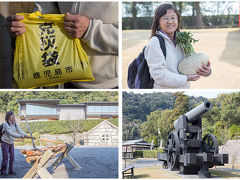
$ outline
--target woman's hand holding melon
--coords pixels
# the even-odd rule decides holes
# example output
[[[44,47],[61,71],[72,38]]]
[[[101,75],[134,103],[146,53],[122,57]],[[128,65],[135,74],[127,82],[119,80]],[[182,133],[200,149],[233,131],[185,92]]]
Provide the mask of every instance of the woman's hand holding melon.
[[[209,60],[207,64],[208,65],[202,64],[202,67],[197,69],[197,71],[196,71],[198,75],[202,76],[206,76],[205,77],[210,75],[211,73],[211,69]]]

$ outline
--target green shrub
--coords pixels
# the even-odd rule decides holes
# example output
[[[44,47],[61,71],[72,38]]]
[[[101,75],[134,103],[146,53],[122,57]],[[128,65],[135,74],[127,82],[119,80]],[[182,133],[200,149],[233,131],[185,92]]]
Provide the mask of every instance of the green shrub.
[[[35,132],[32,134],[34,138],[39,139],[40,137],[40,133],[39,132]]]
[[[157,153],[163,153],[163,150],[151,150],[147,151],[135,151],[134,154],[136,158],[157,158]]]
[[[108,119],[108,121],[118,127],[118,119]]]
[[[26,144],[23,142],[14,142],[14,146],[22,146]]]
[[[240,126],[240,125],[233,124],[229,129],[230,131],[230,138],[233,139],[237,139],[238,136],[239,138]]]
[[[69,120],[49,121],[43,121],[31,122],[29,123],[31,128],[32,133],[38,132],[39,134],[43,134],[47,133],[52,134],[65,134],[70,133],[77,130],[80,133],[85,132],[90,130],[104,120],[105,119],[92,119],[90,120]],[[28,129],[25,122],[21,122],[20,125],[23,131],[28,132]],[[109,119],[111,120],[107,120],[118,127],[118,119]]]
[[[138,158],[142,158],[143,156],[143,151],[135,151],[134,153],[134,157]]]
[[[165,153],[164,152],[163,148],[164,150],[163,146],[162,148],[157,148],[156,150],[161,153]]]
[[[23,142],[25,145],[28,144],[32,144],[32,139],[30,138],[25,138]]]
[[[143,151],[143,157],[146,158],[157,158],[157,151],[153,150],[151,151]]]

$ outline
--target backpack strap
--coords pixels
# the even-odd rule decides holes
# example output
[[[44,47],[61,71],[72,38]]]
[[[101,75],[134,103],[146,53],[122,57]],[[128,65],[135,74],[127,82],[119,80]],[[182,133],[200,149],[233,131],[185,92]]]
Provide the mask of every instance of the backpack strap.
[[[16,129],[17,128],[16,125],[16,121],[14,124]],[[10,127],[10,124],[7,120],[7,123]],[[1,133],[4,134],[6,132],[4,131]],[[3,129],[2,128],[2,130],[3,130]]]
[[[158,38],[160,46],[165,57],[166,60],[166,49],[165,42],[164,38],[160,35],[158,34],[153,35],[156,36]]]

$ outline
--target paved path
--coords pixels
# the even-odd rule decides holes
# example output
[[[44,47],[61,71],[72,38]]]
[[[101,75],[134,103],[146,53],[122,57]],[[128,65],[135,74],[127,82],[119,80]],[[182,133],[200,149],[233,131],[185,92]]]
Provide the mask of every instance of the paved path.
[[[55,159],[51,159],[45,166],[54,178],[118,178],[118,148],[80,148],[76,147],[71,150],[69,154],[74,158],[81,168],[80,170],[74,170],[73,166],[70,164],[66,158],[64,158],[57,168],[53,172],[51,169],[51,165]],[[18,175],[14,176],[9,175],[8,178],[22,178],[31,167],[31,164],[29,164],[25,161],[25,157],[20,153],[20,149],[15,150],[16,157],[15,166],[15,170]],[[2,160],[2,155],[0,150],[0,163]]]
[[[193,34],[195,39],[200,39],[194,46],[196,52],[200,52],[204,53],[208,55],[210,59],[212,69],[212,73],[210,77],[204,78],[203,77],[199,80],[191,83],[191,88],[196,89],[240,89],[240,56],[239,58],[240,46],[239,44],[240,40],[240,32],[239,28],[230,28],[228,29],[213,29],[191,30]],[[125,30],[122,35],[123,41],[122,40],[123,51],[122,49],[123,57],[122,74],[123,88],[127,90],[127,81],[126,83],[128,66],[139,53],[149,40],[150,30]]]

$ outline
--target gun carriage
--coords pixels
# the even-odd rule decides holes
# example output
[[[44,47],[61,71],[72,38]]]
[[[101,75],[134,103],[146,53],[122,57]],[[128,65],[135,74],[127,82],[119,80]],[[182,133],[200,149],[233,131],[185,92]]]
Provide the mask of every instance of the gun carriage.
[[[175,131],[170,132],[168,138],[167,143],[164,147],[165,154],[158,153],[157,157],[159,161],[163,161],[163,168],[168,168],[173,171],[179,171],[183,174],[197,174],[201,177],[211,177],[209,169],[216,165],[221,166],[228,162],[228,154],[219,154],[219,150],[218,143],[216,137],[212,134],[207,134],[202,139],[202,123],[201,116],[208,111],[212,109],[212,103],[208,101],[201,104],[195,108],[185,114],[180,116],[174,123]]]

